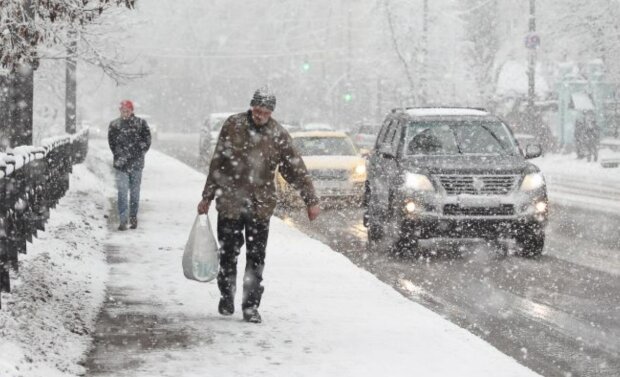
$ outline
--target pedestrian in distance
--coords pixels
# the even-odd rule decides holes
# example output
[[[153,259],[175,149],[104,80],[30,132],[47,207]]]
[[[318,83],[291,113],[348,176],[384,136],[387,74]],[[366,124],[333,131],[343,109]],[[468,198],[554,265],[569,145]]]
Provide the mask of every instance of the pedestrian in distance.
[[[586,153],[585,138],[586,128],[585,113],[582,113],[580,117],[576,120],[574,130],[574,136],[575,146],[577,157],[577,159],[581,159],[585,157]]]
[[[220,245],[220,262],[217,280],[221,296],[218,305],[218,312],[223,315],[232,315],[234,311],[234,298],[236,290],[237,262],[241,247],[246,243],[246,264],[243,282],[242,308],[243,320],[259,324],[262,320],[258,310],[264,289],[262,283],[270,219],[276,206],[275,175],[277,169],[291,186],[298,190],[307,207],[308,218],[312,221],[318,217],[320,210],[313,185],[301,156],[293,146],[291,137],[284,127],[271,117],[276,105],[276,97],[267,89],[259,89],[254,94],[248,111],[231,116],[225,122],[220,132],[198,209],[199,214],[207,213],[211,203],[215,198],[218,213],[217,235]]]
[[[588,111],[585,115],[585,122],[584,139],[585,153],[587,161],[589,162],[592,160],[597,163],[598,157],[598,153],[600,141],[600,131],[597,124],[595,115],[593,111]]]
[[[138,227],[138,212],[142,174],[145,162],[145,155],[151,144],[151,133],[146,121],[135,116],[133,103],[128,100],[123,100],[120,106],[120,117],[111,122],[108,129],[108,143],[113,155],[113,164],[115,171],[115,178],[118,194],[117,204],[120,223],[117,230],[122,231],[127,230],[128,222],[132,230]]]

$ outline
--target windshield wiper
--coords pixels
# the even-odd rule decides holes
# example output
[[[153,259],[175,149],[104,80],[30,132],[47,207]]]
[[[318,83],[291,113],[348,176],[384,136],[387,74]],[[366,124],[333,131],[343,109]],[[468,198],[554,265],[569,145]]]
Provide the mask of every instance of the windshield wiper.
[[[502,152],[506,152],[501,140],[495,133],[486,126],[482,125],[480,126],[487,131],[498,143],[498,144],[500,147]]]
[[[453,134],[456,146],[459,154],[463,154],[462,150],[461,149],[459,141],[458,136],[454,127],[450,127],[451,130]]]

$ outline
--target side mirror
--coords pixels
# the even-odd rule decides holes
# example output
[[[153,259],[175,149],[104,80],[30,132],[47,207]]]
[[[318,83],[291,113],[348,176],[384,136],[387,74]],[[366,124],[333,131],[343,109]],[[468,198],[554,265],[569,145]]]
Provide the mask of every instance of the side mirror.
[[[396,156],[394,154],[390,146],[391,145],[383,145],[379,147],[378,152],[383,158],[391,159],[395,159]]]
[[[523,156],[527,159],[531,159],[536,158],[542,155],[542,149],[540,145],[538,144],[528,144],[526,147],[525,152],[525,156]]]
[[[371,151],[369,149],[365,148],[360,148],[359,151],[360,155],[364,158],[368,158],[370,155]]]

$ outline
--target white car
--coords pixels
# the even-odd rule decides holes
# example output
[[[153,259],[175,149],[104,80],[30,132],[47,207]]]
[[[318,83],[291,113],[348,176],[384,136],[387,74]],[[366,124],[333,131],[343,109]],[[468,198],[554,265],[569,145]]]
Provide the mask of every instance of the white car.
[[[224,123],[228,118],[237,113],[233,112],[220,112],[216,113],[211,113],[203,123],[200,129],[198,166],[206,171],[208,167],[211,157],[212,156],[222,127]]]
[[[356,204],[361,203],[366,179],[366,161],[360,154],[348,135],[342,132],[334,131],[319,131],[315,132],[297,132],[291,134],[294,145],[301,155],[312,179],[317,195],[323,199],[336,199],[349,201]],[[280,201],[286,203],[293,203],[301,199],[284,180],[281,175],[277,176],[277,184]]]
[[[306,131],[334,131],[334,129],[330,124],[326,123],[308,123],[303,125],[303,130]]]

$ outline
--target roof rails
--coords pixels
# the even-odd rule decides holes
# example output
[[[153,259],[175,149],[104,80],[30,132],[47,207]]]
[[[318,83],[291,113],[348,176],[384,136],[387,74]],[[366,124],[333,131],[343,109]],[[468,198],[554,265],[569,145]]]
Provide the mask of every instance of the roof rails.
[[[438,105],[436,106],[430,105],[425,106],[414,106],[394,108],[390,111],[393,113],[402,112],[406,110],[419,109],[462,109],[475,110],[487,112],[489,111],[483,107],[455,105],[457,106]]]

